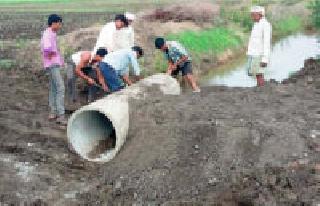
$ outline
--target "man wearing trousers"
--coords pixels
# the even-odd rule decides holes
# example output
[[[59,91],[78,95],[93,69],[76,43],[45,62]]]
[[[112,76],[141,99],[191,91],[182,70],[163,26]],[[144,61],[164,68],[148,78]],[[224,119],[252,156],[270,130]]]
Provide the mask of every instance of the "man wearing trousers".
[[[47,29],[43,32],[41,40],[41,50],[44,67],[49,75],[49,103],[50,111],[48,119],[51,120],[55,120],[57,124],[66,125],[67,123],[65,116],[64,98],[65,92],[64,82],[62,77],[60,71],[64,64],[64,62],[59,50],[57,43],[57,32],[61,29],[62,25],[62,18],[55,14],[51,14],[48,19],[48,25]]]

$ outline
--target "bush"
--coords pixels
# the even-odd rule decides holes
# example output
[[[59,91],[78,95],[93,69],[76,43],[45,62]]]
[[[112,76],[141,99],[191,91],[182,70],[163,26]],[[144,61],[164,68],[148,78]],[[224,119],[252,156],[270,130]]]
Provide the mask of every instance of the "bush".
[[[276,37],[288,35],[298,31],[301,29],[303,24],[302,21],[301,17],[295,16],[290,16],[285,18],[284,18],[277,21],[273,22],[273,35]]]
[[[253,21],[252,21],[250,13],[249,8],[242,8],[242,9],[238,11],[234,11],[229,14],[231,16],[227,17],[232,21],[236,23],[240,24],[240,26],[244,28],[246,32],[250,31],[253,25]]]
[[[312,21],[315,27],[319,29],[320,27],[320,0],[312,0],[309,5],[308,8],[309,6],[309,8],[312,12],[312,17],[311,15]]]

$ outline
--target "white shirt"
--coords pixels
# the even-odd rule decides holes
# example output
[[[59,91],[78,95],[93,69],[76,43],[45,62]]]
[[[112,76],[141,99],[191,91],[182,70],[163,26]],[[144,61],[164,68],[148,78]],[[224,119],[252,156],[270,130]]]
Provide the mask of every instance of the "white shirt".
[[[255,22],[252,29],[251,36],[250,36],[248,48],[247,55],[254,56],[262,56],[262,62],[267,63],[269,62],[269,60],[271,49],[272,28],[269,22],[264,18],[261,18],[259,22]]]
[[[132,27],[126,27],[119,30],[117,30],[114,32],[113,45],[113,51],[117,51],[123,49],[131,49],[134,45],[134,40],[133,31]]]
[[[131,48],[132,47],[134,46],[134,31],[133,27],[129,25],[127,29],[126,29],[128,37],[128,41]]]
[[[93,53],[96,53],[97,50],[102,47],[102,48],[106,48],[108,51],[109,52],[113,51],[114,45],[114,34],[116,30],[115,22],[109,22],[102,28],[98,37],[96,44],[94,48]]]
[[[82,52],[80,51],[76,53],[71,56],[71,58],[74,64],[76,65],[80,64],[81,58],[81,56]]]
[[[134,73],[134,75],[139,76],[140,74],[140,68],[137,59],[136,52],[135,52],[130,49],[123,49],[121,50],[120,50],[113,52],[107,54],[102,61],[108,64],[114,68],[117,74],[121,76],[130,74],[129,73],[129,64],[131,63]]]

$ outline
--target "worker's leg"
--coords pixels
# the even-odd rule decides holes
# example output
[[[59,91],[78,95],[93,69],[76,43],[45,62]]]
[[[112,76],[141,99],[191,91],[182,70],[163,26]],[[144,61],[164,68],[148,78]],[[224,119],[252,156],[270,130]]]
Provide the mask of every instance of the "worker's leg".
[[[55,91],[56,91],[55,85],[53,81],[52,72],[51,67],[49,68],[47,68],[47,70],[49,78],[49,83],[48,100],[50,109],[49,120],[55,119],[57,115],[57,110],[56,103],[55,98],[56,100],[55,93],[56,95]]]
[[[110,92],[114,92],[119,90],[123,88],[125,86],[121,83],[123,83],[121,80],[119,75],[121,75],[121,74],[116,72],[113,67],[103,62],[102,61],[99,65],[100,70],[103,76],[104,76],[105,82],[109,88]]]
[[[181,67],[182,73],[182,74],[187,82],[190,84],[194,92],[195,91],[200,91],[200,89],[195,80],[192,72],[192,67],[191,62],[187,62]]]
[[[265,82],[264,79],[264,75],[262,74],[257,74],[256,76],[257,82],[257,86],[260,87],[264,86]]]
[[[55,66],[51,68],[52,81],[54,86],[53,89],[54,87],[53,93],[54,91],[54,100],[56,105],[57,117],[56,122],[59,124],[63,125],[67,125],[67,121],[65,118],[65,108],[64,104],[65,90],[64,82],[62,76],[60,72],[60,66]]]
[[[61,75],[60,70],[61,70],[59,66],[56,66],[51,68],[53,83],[55,89],[54,94],[55,102],[58,116],[61,116],[65,114],[64,102],[65,92],[65,88],[63,79]]]
[[[252,68],[253,64],[252,66],[253,61],[253,57],[252,56],[248,56],[246,67],[248,76],[253,76],[252,72]]]
[[[193,76],[193,74],[186,74],[184,77],[185,79],[190,85],[192,87],[193,91],[195,91],[199,90],[199,89],[198,85],[197,85],[195,80]]]
[[[77,76],[76,76],[74,71],[75,69],[75,65],[73,64],[71,65],[69,65],[67,69],[67,94],[69,103],[73,103],[76,102],[77,98],[76,86],[76,82]]]
[[[97,86],[93,85],[88,85],[88,102],[92,102],[96,100],[98,91],[99,91],[99,88]],[[89,73],[88,71],[88,76],[93,79],[97,82],[99,81],[97,81],[97,77],[96,70],[95,72],[92,68]]]

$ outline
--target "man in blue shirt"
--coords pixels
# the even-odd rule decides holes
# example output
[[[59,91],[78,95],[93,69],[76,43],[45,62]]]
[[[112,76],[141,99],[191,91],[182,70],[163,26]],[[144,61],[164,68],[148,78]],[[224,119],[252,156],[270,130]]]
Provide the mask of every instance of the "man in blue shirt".
[[[182,74],[182,75],[185,79],[191,86],[193,90],[193,92],[200,92],[200,89],[196,83],[192,73],[192,60],[190,56],[187,52],[185,48],[178,42],[174,41],[167,41],[167,42],[162,38],[157,38],[155,41],[155,47],[160,50],[164,52],[165,57],[168,61],[169,67],[168,65],[167,74],[174,76],[174,77],[178,75],[181,70]]]
[[[130,49],[123,49],[118,51],[112,52],[105,56],[103,60],[99,65],[100,70],[105,80],[100,81],[103,88],[110,88],[111,92],[119,90],[124,87],[121,83],[121,78],[128,86],[132,85],[132,81],[129,77],[129,65],[131,64],[136,81],[137,80],[141,79],[140,75],[141,71],[137,60],[144,55],[142,48],[137,46],[135,46]]]

